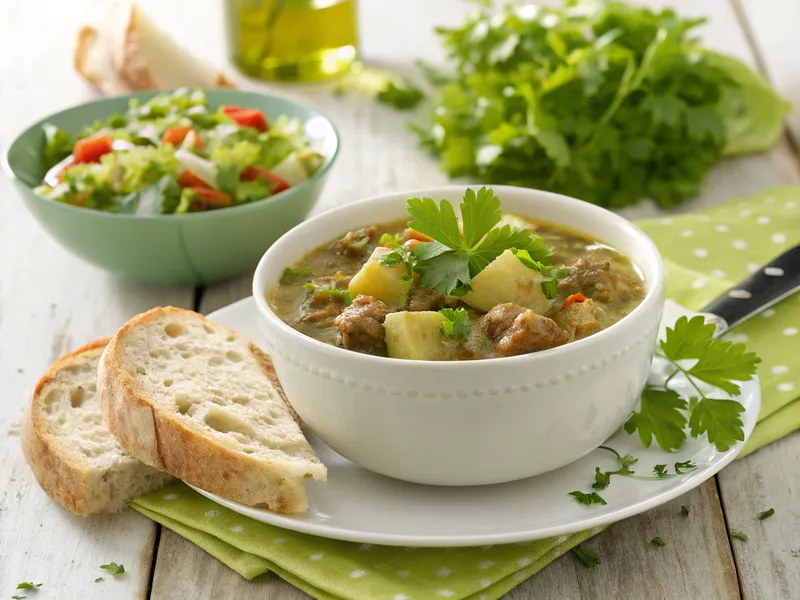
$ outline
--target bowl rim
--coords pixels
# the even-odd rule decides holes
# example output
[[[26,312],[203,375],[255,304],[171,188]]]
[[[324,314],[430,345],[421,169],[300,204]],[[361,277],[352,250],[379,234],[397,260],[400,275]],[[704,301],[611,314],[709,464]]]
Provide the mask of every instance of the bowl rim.
[[[117,96],[107,97],[76,104],[48,114],[20,131],[7,146],[0,157],[0,167],[8,179],[23,187],[38,200],[48,203],[68,212],[75,212],[100,218],[149,221],[181,221],[213,218],[221,213],[232,215],[254,210],[277,197],[289,197],[294,192],[310,188],[324,178],[333,165],[340,152],[341,146],[341,135],[332,120],[311,105],[280,94],[258,92],[249,90],[210,88],[191,86],[182,86],[165,90],[145,90]],[[135,98],[141,100],[151,98],[158,95],[171,93],[185,87],[202,90],[204,94],[231,93],[249,97],[265,97],[271,100],[276,99],[289,102],[311,113],[313,118],[321,118],[328,124],[333,132],[335,144],[332,154],[328,156],[322,166],[310,177],[301,183],[285,191],[265,199],[216,210],[181,214],[140,215],[124,213],[116,213],[79,207],[47,198],[36,192],[34,188],[21,180],[15,172],[9,160],[9,155],[22,136],[35,129],[39,129],[50,120],[76,108],[100,106],[111,101],[128,101]]]
[[[660,253],[652,240],[638,227],[626,219],[604,208],[564,195],[537,189],[505,185],[466,184],[427,187],[379,194],[327,210],[305,221],[286,232],[264,253],[254,272],[252,290],[258,312],[273,326],[293,337],[299,345],[313,352],[317,352],[332,358],[349,356],[352,361],[364,361],[365,365],[380,366],[402,365],[422,369],[468,369],[480,365],[494,364],[512,365],[559,356],[601,344],[608,338],[616,334],[626,323],[633,324],[636,319],[656,303],[664,304],[665,271]],[[595,213],[599,218],[612,220],[626,234],[640,240],[654,258],[655,270],[652,285],[648,288],[644,299],[627,315],[609,327],[593,335],[553,348],[533,353],[507,357],[494,357],[461,361],[430,361],[385,357],[356,352],[321,342],[294,329],[274,313],[266,299],[263,275],[271,261],[271,255],[286,239],[304,235],[308,229],[330,218],[333,213],[347,208],[385,201],[391,197],[433,197],[440,194],[457,191],[462,194],[467,188],[478,188],[484,186],[491,187],[499,197],[505,189],[530,193],[569,203]],[[637,260],[627,257],[636,265]]]

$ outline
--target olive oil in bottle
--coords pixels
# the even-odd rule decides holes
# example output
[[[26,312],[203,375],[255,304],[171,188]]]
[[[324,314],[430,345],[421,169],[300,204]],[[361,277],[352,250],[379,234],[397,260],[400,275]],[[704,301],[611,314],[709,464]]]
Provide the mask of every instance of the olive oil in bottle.
[[[347,73],[357,54],[356,0],[224,0],[228,45],[232,60],[246,74],[263,79],[277,81],[316,81]]]

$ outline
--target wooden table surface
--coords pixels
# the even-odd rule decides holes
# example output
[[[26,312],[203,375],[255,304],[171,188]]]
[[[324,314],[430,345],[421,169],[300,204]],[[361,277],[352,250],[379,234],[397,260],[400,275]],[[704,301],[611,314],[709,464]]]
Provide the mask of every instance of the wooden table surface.
[[[36,380],[53,359],[93,339],[108,335],[129,317],[152,306],[170,304],[209,312],[250,294],[250,275],[203,289],[140,286],[126,282],[80,261],[55,244],[27,213],[9,181],[0,176],[0,455],[0,597],[11,597],[18,581],[44,582],[44,588],[27,596],[38,599],[202,599],[308,598],[271,574],[250,583],[182,538],[131,511],[116,516],[79,519],[49,501],[36,484],[21,455],[17,424]],[[594,571],[583,568],[572,555],[563,556],[509,594],[508,598],[619,599],[799,599],[800,593],[800,436],[797,432],[733,464],[694,491],[659,508],[617,524],[584,545],[599,553],[602,562]],[[4,148],[28,122],[94,96],[71,70],[71,51],[78,23],[102,9],[103,0],[7,0],[0,3],[0,143]],[[309,101],[334,120],[342,135],[342,152],[317,211],[380,192],[445,183],[445,179],[405,127],[405,117],[356,94],[337,98],[326,85],[271,88]],[[668,3],[684,14],[711,18],[703,33],[709,46],[736,56],[763,72],[783,95],[800,107],[800,4],[794,0],[674,0]],[[408,68],[414,58],[441,59],[431,26],[458,23],[469,6],[457,0],[359,0],[363,56],[369,61],[397,69]],[[680,207],[685,212],[776,185],[800,183],[796,149],[800,140],[800,109],[789,118],[787,136],[769,153],[724,162],[710,174],[701,197]],[[220,66],[226,64],[219,2],[141,0],[142,7],[194,53]],[[99,565],[112,560],[125,565],[126,575],[94,584]],[[646,202],[623,213],[632,219],[659,213]],[[748,531],[748,543],[728,539],[729,526]],[[777,511],[774,518],[759,523],[754,515],[771,505]],[[649,540],[657,534],[669,542],[662,548],[653,548]],[[691,506],[689,518],[680,517],[680,504]]]

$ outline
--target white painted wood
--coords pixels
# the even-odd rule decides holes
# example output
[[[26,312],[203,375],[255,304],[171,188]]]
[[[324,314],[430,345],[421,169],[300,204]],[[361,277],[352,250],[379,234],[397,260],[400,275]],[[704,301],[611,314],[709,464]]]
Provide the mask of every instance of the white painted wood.
[[[800,56],[800,40],[797,35],[796,25],[800,20],[800,4],[791,0],[731,0],[750,35],[764,73],[781,95],[793,105],[795,109],[787,116],[787,124],[796,145],[800,142]]]
[[[160,302],[191,306],[192,290],[148,288],[126,283],[78,260],[51,241],[25,210],[12,184],[0,175],[0,379],[0,595],[7,598],[15,593],[16,584],[24,580],[45,584],[36,592],[27,593],[27,597],[48,600],[69,598],[133,600],[147,597],[156,527],[150,521],[130,511],[115,516],[80,519],[50,501],[38,487],[21,454],[18,425],[23,408],[39,376],[54,358],[98,337],[109,335],[127,318]],[[93,1],[50,2],[0,2],[0,93],[3,116],[0,120],[0,146],[4,149],[22,127],[46,114],[90,98],[92,93],[72,74],[70,52],[81,9],[102,3]],[[97,567],[112,560],[123,564],[127,574],[98,583],[93,580],[105,574]]]

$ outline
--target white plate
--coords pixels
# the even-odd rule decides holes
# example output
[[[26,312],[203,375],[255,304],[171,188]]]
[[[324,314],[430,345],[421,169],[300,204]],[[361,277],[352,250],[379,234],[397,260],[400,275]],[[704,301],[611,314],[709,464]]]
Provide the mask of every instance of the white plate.
[[[311,507],[306,513],[288,516],[242,505],[196,488],[201,494],[238,513],[275,526],[327,538],[386,545],[443,547],[484,545],[527,541],[572,533],[612,523],[653,508],[695,488],[729,463],[744,446],[741,442],[725,452],[718,452],[705,441],[689,439],[679,453],[667,454],[654,445],[644,449],[638,438],[619,431],[605,443],[622,454],[630,453],[640,459],[633,468],[638,475],[652,475],[653,465],[667,463],[672,473],[676,461],[692,460],[699,467],[689,473],[665,479],[645,480],[616,476],[601,494],[608,505],[583,506],[567,494],[575,490],[590,492],[596,466],[603,470],[617,470],[617,461],[610,452],[598,449],[576,462],[555,471],[522,481],[492,486],[454,488],[417,485],[387,478],[365,470],[341,457],[312,435],[308,438],[328,471],[328,484],[311,482],[306,486]],[[256,341],[260,339],[253,300],[248,298],[213,313],[208,317]],[[755,425],[760,406],[760,392],[758,380],[744,383],[739,400],[746,409],[743,417],[745,437],[749,437]],[[663,321],[671,323],[685,311],[668,302]]]

